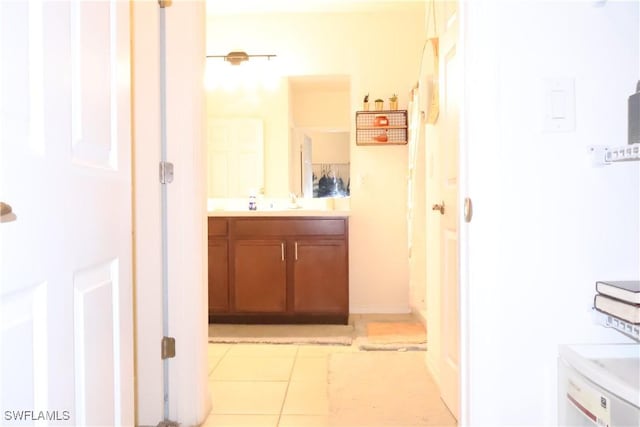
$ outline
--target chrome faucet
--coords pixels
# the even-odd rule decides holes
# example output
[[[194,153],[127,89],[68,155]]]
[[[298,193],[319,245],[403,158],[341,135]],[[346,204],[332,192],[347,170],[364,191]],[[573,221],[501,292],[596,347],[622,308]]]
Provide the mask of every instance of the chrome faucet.
[[[294,192],[290,192],[289,199],[290,197],[290,204],[293,205],[297,206],[298,202],[298,198],[296,194]]]

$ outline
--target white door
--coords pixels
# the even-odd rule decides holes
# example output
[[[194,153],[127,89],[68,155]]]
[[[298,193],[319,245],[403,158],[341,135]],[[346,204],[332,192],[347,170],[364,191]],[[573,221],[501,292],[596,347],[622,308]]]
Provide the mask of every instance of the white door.
[[[301,149],[302,179],[302,195],[307,198],[313,198],[313,178],[312,155],[313,147],[312,138],[305,134],[303,138],[303,141]]]
[[[439,119],[442,127],[439,150],[440,156],[442,201],[434,201],[434,203],[444,203],[444,211],[440,229],[441,239],[441,349],[440,366],[442,398],[455,417],[459,419],[459,348],[460,334],[459,311],[459,240],[458,225],[460,216],[458,202],[458,164],[460,87],[462,83],[457,52],[458,29],[457,2],[446,2],[445,9],[447,27],[440,37],[440,114]]]
[[[133,357],[131,251],[132,245],[131,208],[129,4],[123,1],[0,1],[0,200],[12,206],[16,218],[10,222],[0,222],[0,383],[0,425],[43,425],[133,425]]]
[[[263,127],[262,120],[256,119],[223,119],[209,118],[208,125],[208,197],[213,198],[240,197],[247,197],[253,192],[261,192],[264,187],[264,156]]]

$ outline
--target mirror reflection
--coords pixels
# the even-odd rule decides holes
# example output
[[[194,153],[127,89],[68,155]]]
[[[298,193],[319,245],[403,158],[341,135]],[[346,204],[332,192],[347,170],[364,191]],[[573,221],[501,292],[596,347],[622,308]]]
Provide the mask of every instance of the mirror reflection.
[[[300,162],[302,174],[300,183],[301,193],[304,197],[345,197],[350,195],[350,181],[349,148],[350,132],[341,130],[313,130],[295,129],[300,142]]]
[[[350,134],[349,130],[350,120],[350,81],[348,76],[300,76],[288,78],[290,83],[292,132],[290,164],[292,190],[297,194],[307,197],[345,197],[350,195]]]
[[[208,198],[224,199],[245,198],[252,194],[278,198],[293,193],[299,197],[344,197],[350,195],[350,80],[348,76],[291,76],[280,78],[278,84],[267,87],[265,85],[226,87],[224,79],[217,79],[220,84],[207,87],[207,128]]]

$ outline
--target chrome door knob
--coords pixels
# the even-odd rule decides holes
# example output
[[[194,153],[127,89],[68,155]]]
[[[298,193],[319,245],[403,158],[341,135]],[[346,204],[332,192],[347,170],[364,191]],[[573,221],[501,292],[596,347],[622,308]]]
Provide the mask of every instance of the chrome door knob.
[[[16,216],[13,212],[12,208],[9,204],[2,202],[0,202],[0,222],[10,222],[15,220]]]
[[[441,215],[444,215],[445,211],[445,206],[444,201],[440,204],[435,204],[432,206],[432,210],[435,211],[439,211]]]

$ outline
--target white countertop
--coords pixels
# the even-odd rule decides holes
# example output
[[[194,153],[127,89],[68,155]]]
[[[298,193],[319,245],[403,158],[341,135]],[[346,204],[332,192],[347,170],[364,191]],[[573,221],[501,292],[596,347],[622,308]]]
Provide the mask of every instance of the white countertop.
[[[208,199],[207,205],[209,217],[229,217],[233,216],[252,217],[274,217],[278,216],[289,217],[318,216],[316,217],[345,217],[350,216],[350,202],[349,198],[317,198],[297,199],[295,206],[286,198],[262,198],[257,201],[258,209],[254,211],[248,210],[248,200],[243,198],[228,198],[226,199]]]
[[[322,217],[346,217],[350,216],[350,211],[342,210],[323,210],[305,209],[302,208],[298,209],[272,209],[249,211],[251,210],[208,210],[208,217],[277,217],[281,216],[292,217],[315,216]]]

